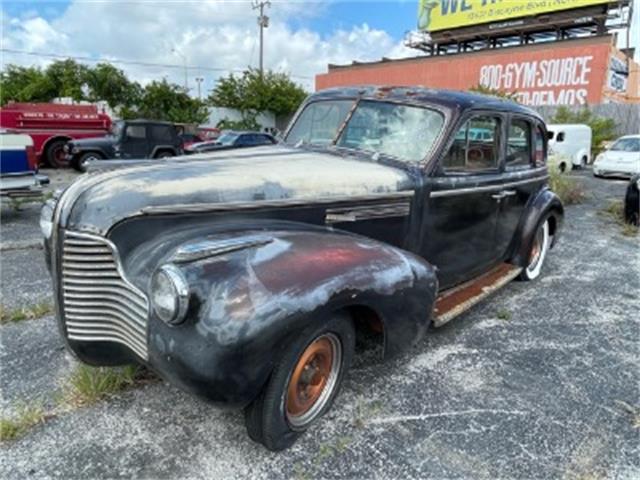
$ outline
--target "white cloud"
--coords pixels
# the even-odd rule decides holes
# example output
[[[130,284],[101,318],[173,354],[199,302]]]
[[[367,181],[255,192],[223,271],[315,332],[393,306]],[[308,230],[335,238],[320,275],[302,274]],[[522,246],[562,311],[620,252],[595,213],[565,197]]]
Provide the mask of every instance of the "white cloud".
[[[12,18],[2,15],[2,47],[12,49],[105,59],[116,59],[140,62],[182,65],[185,55],[188,65],[227,70],[239,70],[258,64],[258,41],[257,12],[252,10],[250,1],[220,2],[84,2],[76,0],[51,21],[34,15]],[[274,2],[267,12],[272,22],[265,32],[265,67],[290,73],[309,90],[313,89],[313,75],[326,71],[327,63],[344,63],[379,59],[384,56],[395,57],[415,54],[383,30],[373,29],[366,24],[353,26],[350,30],[337,30],[326,36],[305,28],[292,29],[290,19],[323,15],[327,5],[319,2],[289,2]],[[171,81],[183,83],[184,69],[118,64],[129,76],[143,82],[166,77]],[[193,69],[189,71],[190,87],[195,87],[194,76],[206,77],[205,89],[210,89],[221,72]],[[4,53],[1,63],[46,64],[52,60]]]

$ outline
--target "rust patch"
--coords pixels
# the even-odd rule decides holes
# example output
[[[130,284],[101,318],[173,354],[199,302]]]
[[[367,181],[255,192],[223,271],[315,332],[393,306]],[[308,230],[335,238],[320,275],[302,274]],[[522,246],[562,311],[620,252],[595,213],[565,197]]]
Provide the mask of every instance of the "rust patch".
[[[434,311],[435,317],[434,325],[439,326],[443,325],[457,316],[470,308],[503,286],[517,276],[520,272],[521,268],[509,264],[503,263],[492,270],[471,281],[450,289],[446,290],[439,295],[437,299]]]

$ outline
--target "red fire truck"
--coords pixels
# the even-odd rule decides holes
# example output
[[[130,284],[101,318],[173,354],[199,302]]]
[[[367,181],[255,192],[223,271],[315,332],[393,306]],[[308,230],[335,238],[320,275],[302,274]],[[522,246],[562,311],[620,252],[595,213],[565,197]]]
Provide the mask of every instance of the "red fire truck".
[[[98,112],[97,108],[92,105],[72,105],[45,103],[10,103],[0,109],[0,127],[11,133],[22,133],[31,136],[38,163],[56,168],[67,166],[68,161],[63,151],[64,144],[69,140],[88,137],[105,136],[111,128],[111,119],[107,114]]]

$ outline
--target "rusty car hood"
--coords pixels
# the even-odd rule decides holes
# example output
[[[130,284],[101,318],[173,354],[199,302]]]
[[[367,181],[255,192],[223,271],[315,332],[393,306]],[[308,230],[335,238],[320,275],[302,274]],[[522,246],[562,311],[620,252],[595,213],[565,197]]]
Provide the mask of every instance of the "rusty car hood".
[[[182,207],[227,205],[232,210],[234,205],[251,203],[260,206],[261,202],[290,201],[304,204],[335,199],[358,199],[366,196],[392,194],[404,191],[412,191],[415,187],[414,181],[406,170],[374,162],[323,151],[314,151],[277,145],[220,152],[211,152],[112,171],[83,176],[66,191],[66,211],[61,214],[60,225],[75,230],[104,234],[116,223],[131,216]]]

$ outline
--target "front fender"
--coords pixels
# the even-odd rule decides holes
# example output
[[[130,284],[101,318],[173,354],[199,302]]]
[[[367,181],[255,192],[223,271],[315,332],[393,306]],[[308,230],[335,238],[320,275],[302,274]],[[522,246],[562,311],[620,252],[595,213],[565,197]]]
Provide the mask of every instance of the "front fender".
[[[516,242],[513,249],[513,254],[511,258],[511,263],[524,267],[527,265],[530,250],[533,243],[538,226],[544,218],[550,217],[551,221],[551,233],[553,236],[553,241],[550,247],[553,247],[557,241],[563,223],[564,215],[564,208],[560,199],[553,191],[548,188],[543,188],[530,200],[520,221],[516,236]]]
[[[266,382],[274,364],[292,339],[313,322],[322,322],[337,310],[352,306],[366,306],[374,310],[384,324],[385,354],[393,354],[414,344],[424,333],[429,325],[437,288],[435,270],[423,260],[410,253],[370,239],[330,230],[319,229],[311,231],[244,232],[240,237],[268,239],[258,245],[248,242],[252,246],[184,263],[174,262],[182,271],[190,284],[191,301],[186,321],[181,326],[169,327],[151,315],[149,327],[150,362],[160,373],[186,388],[211,400],[241,406],[251,401]],[[139,275],[148,276],[159,265],[172,261],[178,249],[194,239],[167,247],[151,244],[138,247],[149,265],[138,268],[137,282],[146,282]],[[224,234],[207,240],[226,240]]]

